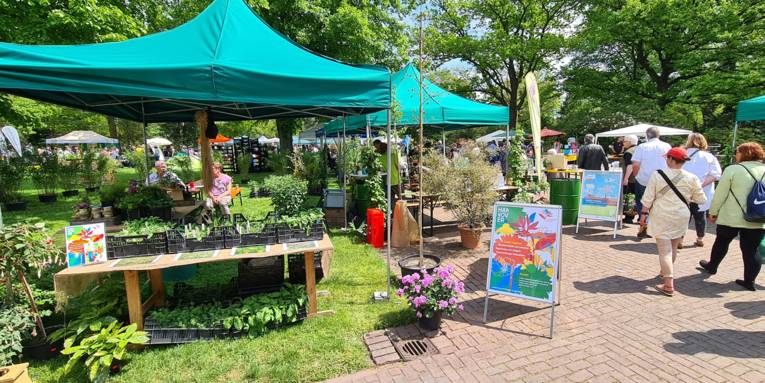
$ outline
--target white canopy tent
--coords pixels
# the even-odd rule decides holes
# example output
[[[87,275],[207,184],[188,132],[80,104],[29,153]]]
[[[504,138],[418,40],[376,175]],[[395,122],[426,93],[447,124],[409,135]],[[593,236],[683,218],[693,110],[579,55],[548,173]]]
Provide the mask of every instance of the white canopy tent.
[[[146,143],[151,146],[156,147],[164,146],[168,146],[173,145],[171,141],[165,138],[159,137],[155,137],[147,140]]]
[[[260,136],[257,141],[261,144],[276,144],[280,142],[279,138],[272,138],[270,139],[264,136]]]
[[[5,140],[7,140],[18,155],[18,156],[22,156],[22,150],[21,146],[20,139],[18,132],[14,127],[9,125],[3,127],[0,131],[0,149],[5,146]]]
[[[628,135],[636,135],[639,137],[645,137],[646,130],[651,127],[658,128],[661,136],[684,135],[689,135],[692,131],[684,129],[666,127],[649,124],[641,123],[639,124],[605,132],[597,133],[595,136],[597,141],[601,137],[622,137]]]
[[[488,143],[494,141],[501,141],[505,139],[509,136],[511,138],[515,136],[514,131],[509,132],[509,133],[505,130],[498,130],[496,131],[476,139],[477,142]]]
[[[77,130],[56,138],[46,139],[46,144],[51,145],[69,145],[92,144],[118,144],[120,140],[106,137],[92,131],[81,131]]]

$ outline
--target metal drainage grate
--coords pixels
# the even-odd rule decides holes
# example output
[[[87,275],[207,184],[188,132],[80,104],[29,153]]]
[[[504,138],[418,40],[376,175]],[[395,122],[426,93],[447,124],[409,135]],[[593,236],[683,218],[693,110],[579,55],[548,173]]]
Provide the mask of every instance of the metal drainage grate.
[[[407,361],[438,353],[436,348],[428,338],[424,338],[422,339],[417,339],[393,340],[393,344],[396,350],[403,360]]]

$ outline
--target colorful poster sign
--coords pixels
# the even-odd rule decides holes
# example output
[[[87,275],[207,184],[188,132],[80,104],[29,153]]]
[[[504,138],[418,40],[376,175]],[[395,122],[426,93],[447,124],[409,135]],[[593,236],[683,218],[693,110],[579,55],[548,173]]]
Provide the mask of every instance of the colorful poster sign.
[[[619,171],[597,171],[585,170],[582,177],[579,210],[579,218],[585,218],[618,222],[620,214],[620,202],[622,187],[621,188],[622,173]]]
[[[488,263],[487,284],[487,292],[491,292],[550,303],[554,303],[556,291],[556,283],[560,253],[562,211],[560,206],[524,204],[503,202],[497,202],[494,207],[491,244]]]
[[[68,267],[72,267],[85,266],[98,263],[107,262],[107,256],[105,230],[104,222],[103,223],[69,226],[65,228],[67,263]]]

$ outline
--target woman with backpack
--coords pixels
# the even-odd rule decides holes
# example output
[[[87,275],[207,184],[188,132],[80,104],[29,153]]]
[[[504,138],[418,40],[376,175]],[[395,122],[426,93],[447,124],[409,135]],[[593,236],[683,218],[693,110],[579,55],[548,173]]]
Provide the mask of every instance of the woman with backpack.
[[[665,154],[668,170],[658,170],[652,173],[647,183],[645,192],[641,200],[642,204],[642,212],[640,216],[640,224],[645,225],[647,220],[647,231],[656,241],[663,284],[653,286],[660,292],[668,296],[674,295],[673,266],[678,254],[678,247],[687,230],[687,225],[691,215],[689,203],[703,204],[707,201],[700,182],[695,175],[683,170],[683,165],[690,159],[684,148],[676,147],[671,149]]]
[[[727,253],[730,243],[738,236],[744,263],[744,279],[736,279],[736,283],[748,290],[755,291],[755,280],[761,269],[761,260],[757,250],[765,235],[765,187],[763,183],[765,179],[765,152],[759,143],[749,142],[738,146],[735,156],[737,164],[728,166],[723,173],[711,204],[709,221],[717,224],[717,235],[712,248],[709,261],[699,261],[700,266],[708,273],[715,274]]]
[[[684,164],[683,169],[695,175],[699,180],[706,196],[707,202],[701,205],[691,204],[691,214],[694,224],[697,238],[695,242],[695,246],[702,247],[706,229],[706,213],[709,209],[713,197],[715,192],[715,182],[720,178],[722,171],[719,162],[715,156],[707,151],[708,145],[704,136],[700,133],[693,132],[688,137],[685,146],[690,159]],[[682,242],[679,248],[683,247]]]

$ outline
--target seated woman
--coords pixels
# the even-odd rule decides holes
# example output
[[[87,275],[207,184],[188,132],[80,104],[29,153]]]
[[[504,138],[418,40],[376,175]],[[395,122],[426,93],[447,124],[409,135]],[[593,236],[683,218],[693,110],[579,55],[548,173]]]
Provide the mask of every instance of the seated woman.
[[[232,197],[232,178],[222,172],[222,165],[218,162],[213,163],[213,181],[208,193],[208,197],[205,205],[207,209],[211,211],[217,206],[226,219],[230,216],[230,211],[229,207]]]

